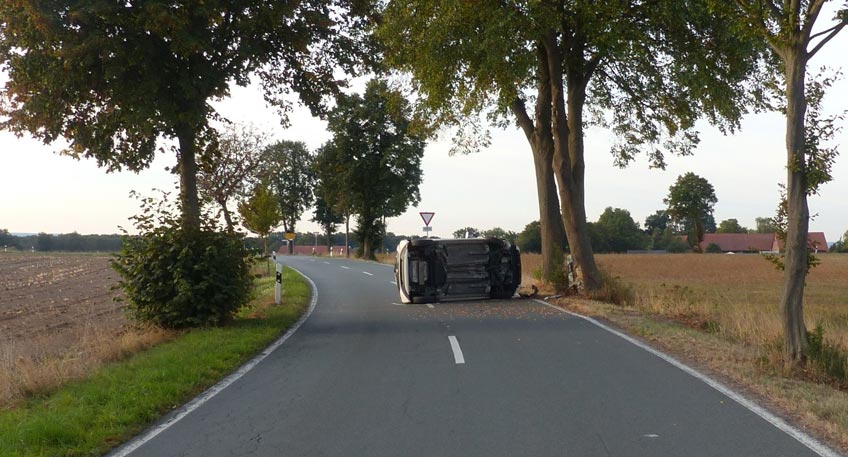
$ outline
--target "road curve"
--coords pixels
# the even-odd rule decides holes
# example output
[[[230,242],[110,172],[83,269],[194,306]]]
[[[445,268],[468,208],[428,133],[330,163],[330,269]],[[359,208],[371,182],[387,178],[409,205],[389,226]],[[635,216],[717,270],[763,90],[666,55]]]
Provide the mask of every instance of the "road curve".
[[[837,455],[822,447],[816,452],[716,390],[664,360],[591,323],[530,300],[496,301],[426,305],[399,305],[390,266],[339,259],[288,257],[281,260],[313,279],[318,291],[317,307],[298,331],[245,375],[151,439],[132,441],[130,456],[688,456],[797,456]]]

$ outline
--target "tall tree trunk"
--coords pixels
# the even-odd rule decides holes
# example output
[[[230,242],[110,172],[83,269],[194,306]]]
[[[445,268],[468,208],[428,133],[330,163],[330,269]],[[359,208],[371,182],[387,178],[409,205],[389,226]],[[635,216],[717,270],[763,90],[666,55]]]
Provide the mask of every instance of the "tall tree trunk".
[[[180,148],[179,155],[180,189],[180,199],[182,214],[182,227],[187,230],[197,230],[200,226],[200,214],[197,184],[196,143],[195,145],[196,135],[194,129],[188,126],[182,126],[177,129],[177,134]]]
[[[345,213],[345,245],[344,249],[346,258],[350,257],[349,249],[350,243],[349,236],[350,232],[349,230],[350,212]]]
[[[546,39],[545,43],[548,59],[551,83],[552,105],[552,128],[554,144],[554,170],[559,188],[563,223],[569,243],[570,250],[579,274],[580,285],[587,290],[596,290],[602,287],[603,282],[593,254],[586,218],[584,196],[585,169],[583,139],[583,107],[585,100],[586,80],[582,78],[581,68],[570,69],[568,85],[568,113],[566,109],[562,69],[563,61],[556,35],[551,31]]]
[[[266,271],[268,276],[270,276],[271,271],[270,270],[269,255],[268,257],[269,249],[269,235],[267,234],[263,237],[264,245],[264,254],[263,258],[265,263],[266,263]]]
[[[332,247],[332,236],[333,232],[328,228],[327,227],[326,232],[328,253],[331,253]]]
[[[287,244],[288,246],[288,253],[289,255],[293,255],[294,241],[296,240],[294,239],[290,240],[289,240]]]
[[[553,168],[554,147],[551,131],[551,96],[547,57],[544,47],[540,42],[537,46],[538,69],[537,67],[538,87],[535,114],[535,123],[528,115],[523,101],[516,99],[511,107],[531,147],[536,175],[537,195],[539,205],[542,260],[541,277],[544,281],[555,283],[562,277],[563,259],[562,242],[564,234]]]
[[[783,315],[785,360],[788,366],[793,367],[805,362],[807,347],[807,332],[803,311],[803,298],[806,274],[808,270],[807,249],[809,214],[805,173],[805,116],[806,112],[805,81],[807,54],[805,46],[798,45],[787,49],[784,58],[785,66],[787,109],[786,116],[787,178],[787,227],[785,243],[785,259],[784,286],[781,305]]]

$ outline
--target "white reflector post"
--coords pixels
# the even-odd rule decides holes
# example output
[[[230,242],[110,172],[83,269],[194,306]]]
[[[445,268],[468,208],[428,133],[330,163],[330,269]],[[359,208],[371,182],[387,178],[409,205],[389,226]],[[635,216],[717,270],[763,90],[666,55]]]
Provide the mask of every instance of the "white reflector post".
[[[280,305],[281,301],[281,294],[282,272],[282,264],[278,262],[275,262],[276,266],[276,271],[275,294],[275,303]]]

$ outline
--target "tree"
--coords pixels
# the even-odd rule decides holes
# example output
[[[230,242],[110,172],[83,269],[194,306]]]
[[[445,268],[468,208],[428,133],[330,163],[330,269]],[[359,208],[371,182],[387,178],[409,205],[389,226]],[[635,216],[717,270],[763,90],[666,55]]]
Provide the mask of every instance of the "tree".
[[[830,247],[829,252],[840,253],[844,253],[848,252],[848,231],[847,229],[844,235]]]
[[[848,3],[839,7],[831,22],[818,31],[814,31],[826,0],[759,1],[737,0],[738,14],[736,24],[747,27],[763,41],[771,51],[771,63],[782,81],[782,87],[777,91],[782,100],[779,107],[786,117],[786,137],[787,175],[785,200],[786,230],[785,234],[784,285],[781,303],[783,317],[785,362],[788,367],[795,367],[805,363],[808,343],[803,311],[803,298],[809,259],[807,249],[809,217],[807,195],[818,191],[819,185],[830,180],[830,167],[836,155],[836,148],[827,148],[822,145],[834,135],[834,118],[822,118],[820,111],[822,96],[830,81],[807,81],[807,66],[811,59],[848,24]]]
[[[501,239],[513,242],[517,239],[518,235],[516,232],[511,231],[507,231],[499,227],[494,228],[483,231],[480,235],[485,238],[489,238],[489,237]]]
[[[658,210],[653,214],[648,216],[645,221],[645,234],[651,234],[657,231],[661,233],[667,228],[672,225],[672,219],[667,210]]]
[[[481,231],[473,227],[466,227],[457,230],[452,233],[453,238],[457,239],[466,238],[466,237],[471,238],[479,238],[481,235]]]
[[[208,202],[213,202],[219,206],[225,220],[228,232],[233,232],[234,226],[228,203],[230,199],[242,196],[248,186],[257,180],[257,172],[262,164],[263,157],[262,153],[266,146],[267,136],[250,126],[242,124],[230,124],[225,127],[223,134],[219,135],[217,142],[213,143],[208,159],[199,164],[197,182],[201,198]]]
[[[277,199],[267,184],[261,183],[256,185],[249,196],[243,201],[238,204],[238,211],[242,218],[242,224],[247,229],[263,238],[264,243],[264,256],[268,257],[268,236],[275,227],[279,225],[283,217],[280,211]]]
[[[385,81],[374,79],[367,83],[364,95],[342,95],[337,98],[337,105],[328,116],[328,127],[333,135],[331,142],[322,148],[330,162],[319,167],[335,168],[332,179],[336,181],[336,196],[342,192],[348,196],[336,202],[341,205],[349,203],[350,212],[357,215],[357,237],[360,243],[359,254],[365,258],[374,259],[373,249],[379,245],[385,233],[385,218],[401,215],[410,204],[415,204],[420,200],[419,187],[422,177],[421,165],[426,135],[411,128],[412,111],[408,101],[397,91],[390,89]]]
[[[670,187],[668,196],[663,200],[668,206],[668,211],[673,220],[681,224],[686,223],[693,228],[690,246],[697,247],[702,240],[705,232],[705,220],[712,215],[714,206],[717,200],[713,186],[705,179],[691,172],[678,177],[677,181]]]
[[[584,114],[588,108],[591,120],[609,126],[622,140],[611,151],[620,165],[626,164],[641,151],[647,152],[654,166],[663,166],[663,149],[682,154],[690,153],[697,142],[694,122],[702,113],[711,122],[729,130],[736,128],[745,104],[733,103],[756,95],[745,87],[744,80],[756,68],[752,42],[726,21],[727,8],[721,5],[709,8],[703,1],[609,2],[601,4],[584,0],[565,2],[489,2],[398,0],[388,2],[378,34],[386,46],[388,65],[410,72],[427,109],[434,113],[435,123],[470,127],[459,132],[474,131],[476,115],[486,112],[502,124],[514,118],[526,136],[535,161],[539,201],[544,275],[558,268],[557,219],[560,215],[583,285],[589,289],[600,288],[602,280],[592,252],[585,216]],[[531,118],[525,106],[528,102],[536,104]]]
[[[19,243],[17,237],[11,234],[8,229],[0,229],[0,244],[4,249],[9,248],[19,248]]]
[[[315,182],[315,177],[312,166],[313,158],[304,142],[279,141],[268,148],[264,153],[265,161],[264,179],[272,186],[281,211],[283,227],[286,232],[295,232],[297,223],[305,211],[312,205]],[[289,242],[289,254],[293,254],[293,243]]]
[[[519,234],[516,243],[521,251],[527,253],[541,253],[541,229],[539,221],[533,221],[525,226],[524,230]]]
[[[320,113],[324,96],[339,90],[338,70],[352,72],[367,61],[367,42],[363,37],[372,14],[369,0],[306,0],[293,3],[264,0],[225,1],[117,2],[90,0],[46,3],[34,0],[0,2],[0,65],[8,71],[0,126],[20,135],[27,132],[48,145],[63,136],[71,145],[63,152],[72,156],[93,158],[108,171],[145,169],[153,160],[159,138],[176,139],[183,229],[200,228],[200,209],[196,180],[198,155],[204,156],[215,135],[207,123],[217,115],[208,100],[227,96],[231,82],[246,87],[251,73],[260,72],[268,101],[278,106],[284,116],[290,104],[283,97],[293,89],[305,105]]]
[[[331,141],[321,146],[318,150],[313,165],[317,181],[317,192],[334,212],[340,215],[345,225],[344,245],[346,258],[350,256],[350,219],[353,212],[353,196],[348,190],[347,186],[351,179],[352,170],[345,162],[348,156]]]
[[[723,220],[719,225],[716,231],[718,233],[749,233],[749,229],[742,227],[739,223],[737,219],[731,218],[732,219]]]
[[[632,218],[628,210],[617,208],[607,207],[593,226],[593,232],[595,236],[593,240],[594,244],[593,247],[598,246],[598,252],[626,252],[632,249],[644,249],[645,241],[644,235],[638,225]]]
[[[756,217],[756,233],[777,233],[777,227],[775,224],[773,219],[769,217]]]
[[[319,186],[316,192],[314,217],[310,220],[319,224],[322,228],[326,237],[328,252],[332,249],[332,236],[336,231],[337,225],[344,221],[343,216],[335,211],[323,196]]]

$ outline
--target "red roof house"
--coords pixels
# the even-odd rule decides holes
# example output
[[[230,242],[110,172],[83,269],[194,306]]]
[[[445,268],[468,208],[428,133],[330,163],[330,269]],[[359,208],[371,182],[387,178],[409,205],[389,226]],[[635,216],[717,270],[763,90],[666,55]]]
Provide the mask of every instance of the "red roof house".
[[[783,244],[775,234],[759,234],[755,233],[751,234],[737,233],[709,233],[704,235],[704,240],[700,243],[701,251],[706,252],[707,248],[710,244],[715,244],[719,246],[722,252],[750,252],[773,251],[781,251],[785,248]],[[826,251],[828,246],[823,232],[808,232],[808,248],[815,251]]]

